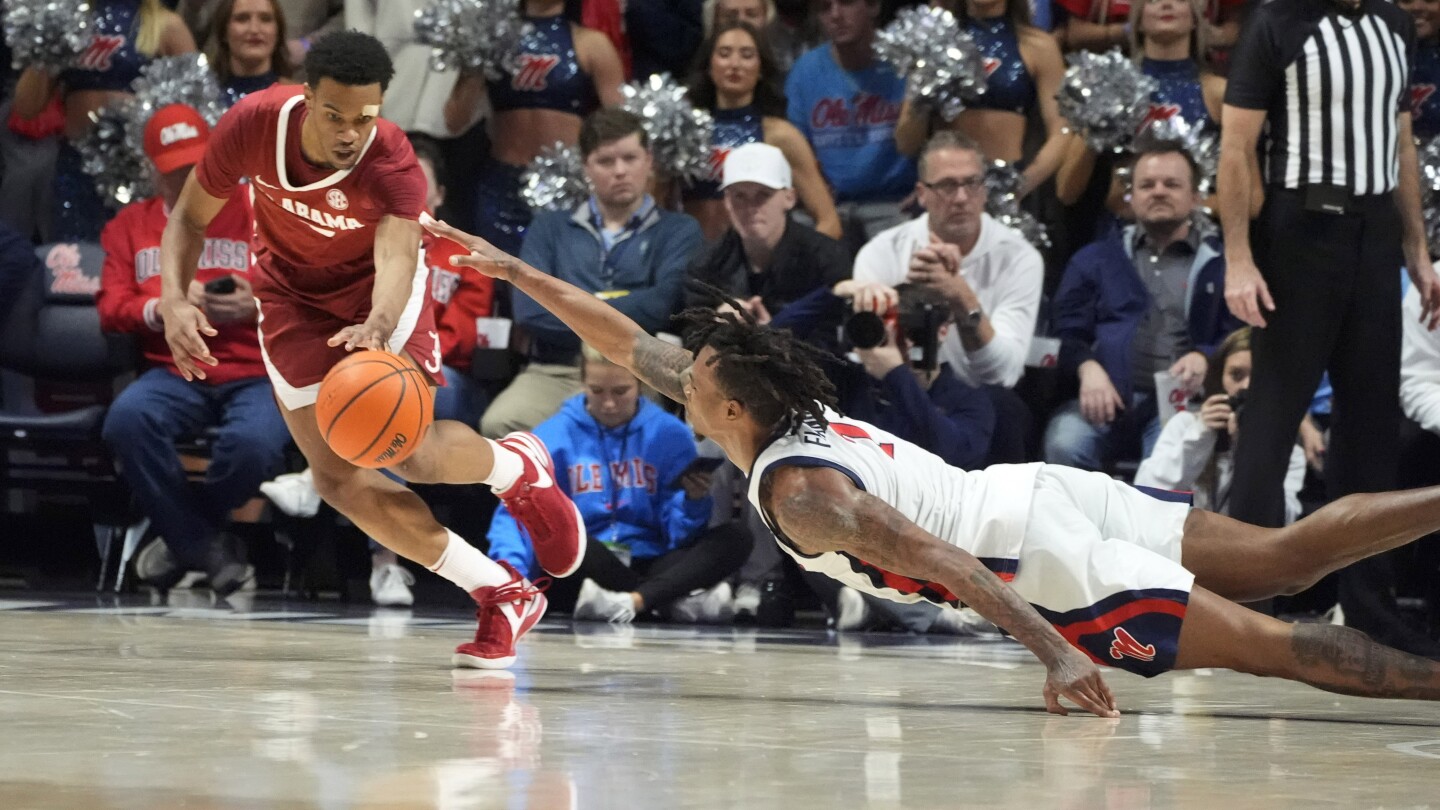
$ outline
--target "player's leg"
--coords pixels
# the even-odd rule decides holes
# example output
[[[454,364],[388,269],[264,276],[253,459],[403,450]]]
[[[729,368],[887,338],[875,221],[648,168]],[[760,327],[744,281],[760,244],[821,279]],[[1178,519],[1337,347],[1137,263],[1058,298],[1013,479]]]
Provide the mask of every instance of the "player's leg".
[[[387,468],[411,483],[489,484],[530,536],[538,564],[555,577],[572,575],[583,561],[586,545],[585,527],[578,511],[562,489],[551,458],[543,443],[531,433],[512,433],[497,441],[486,438],[464,422],[438,420],[410,457]],[[407,359],[421,370],[434,375],[417,357],[427,357],[426,341],[437,340],[431,331],[406,343]],[[438,342],[432,349],[438,357]]]
[[[1372,555],[1404,545],[1440,529],[1440,486],[1395,492],[1354,494],[1338,499],[1292,525],[1278,529],[1262,528],[1213,513],[1194,509],[1186,520],[1182,544],[1182,564],[1196,574],[1197,583],[1228,599],[1245,602],[1303,591],[1329,573]]]
[[[377,471],[353,466],[335,454],[323,440],[311,406],[281,411],[296,443],[308,461],[318,493],[370,537],[400,555],[418,563],[468,591],[479,607],[477,614],[479,625],[474,642],[458,647],[452,661],[457,665],[501,669],[514,661],[514,643],[542,617],[547,603],[543,595],[517,572],[502,563],[495,563],[437,521],[418,495]]]
[[[1196,585],[1192,592],[1180,636],[1175,669],[1221,667],[1256,675],[1299,681],[1329,692],[1368,697],[1440,700],[1440,664],[1380,645],[1358,630],[1329,624],[1287,623],[1248,609]]]

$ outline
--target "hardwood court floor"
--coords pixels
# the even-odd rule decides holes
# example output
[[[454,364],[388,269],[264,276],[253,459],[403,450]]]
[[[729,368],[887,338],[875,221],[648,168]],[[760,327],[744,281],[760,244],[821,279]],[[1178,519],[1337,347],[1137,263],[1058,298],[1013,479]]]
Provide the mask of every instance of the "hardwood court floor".
[[[1143,679],[1116,672],[1108,677],[1126,715],[1118,721],[1045,715],[1040,695],[1044,671],[1017,645],[1004,641],[935,641],[877,634],[839,639],[821,632],[590,626],[548,621],[529,637],[511,677],[451,671],[448,653],[473,627],[460,616],[345,608],[262,599],[250,611],[150,605],[143,598],[98,603],[93,596],[33,597],[11,593],[0,605],[0,804],[3,810],[201,808],[426,808],[438,810],[481,808],[1115,808],[1440,808],[1440,705],[1336,697],[1295,685],[1217,671]]]

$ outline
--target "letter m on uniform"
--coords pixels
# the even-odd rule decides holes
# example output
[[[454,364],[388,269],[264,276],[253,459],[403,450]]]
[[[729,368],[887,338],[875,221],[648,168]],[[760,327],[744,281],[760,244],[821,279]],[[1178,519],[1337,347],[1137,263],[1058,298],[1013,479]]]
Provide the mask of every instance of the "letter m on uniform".
[[[548,74],[559,64],[560,56],[551,54],[521,54],[518,58],[518,68],[511,80],[512,89],[519,91],[542,91],[546,89]]]

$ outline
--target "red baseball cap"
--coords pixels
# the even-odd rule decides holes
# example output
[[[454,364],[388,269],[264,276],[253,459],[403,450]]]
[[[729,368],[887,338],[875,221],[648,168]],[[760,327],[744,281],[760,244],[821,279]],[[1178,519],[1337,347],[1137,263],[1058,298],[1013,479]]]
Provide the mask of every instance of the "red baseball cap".
[[[144,151],[162,174],[195,165],[203,156],[209,136],[209,126],[196,109],[188,105],[176,103],[166,106],[156,111],[147,123],[144,132]]]

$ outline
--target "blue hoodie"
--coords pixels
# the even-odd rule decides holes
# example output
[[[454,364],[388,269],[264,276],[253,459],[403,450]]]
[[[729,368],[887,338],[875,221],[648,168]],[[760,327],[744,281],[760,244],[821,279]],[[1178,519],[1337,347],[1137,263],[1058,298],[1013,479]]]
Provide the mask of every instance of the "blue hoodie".
[[[586,411],[584,393],[566,400],[557,414],[536,427],[533,432],[546,444],[552,456],[559,485],[576,504],[590,536],[607,543],[616,541],[629,547],[633,560],[654,558],[684,545],[706,525],[714,504],[710,496],[689,501],[678,479],[697,455],[693,433],[687,425],[642,396],[636,416],[624,425],[606,430]],[[503,504],[495,512],[488,534],[490,558],[508,562],[527,576],[539,574],[530,541]]]

